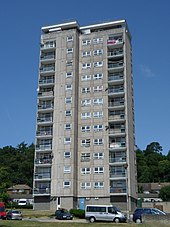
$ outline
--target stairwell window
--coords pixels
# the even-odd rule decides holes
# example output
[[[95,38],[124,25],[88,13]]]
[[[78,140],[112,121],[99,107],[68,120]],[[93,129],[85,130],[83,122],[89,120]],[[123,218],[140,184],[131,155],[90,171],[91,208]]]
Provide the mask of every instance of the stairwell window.
[[[71,138],[70,137],[66,137],[65,139],[64,137],[64,144],[71,144]]]
[[[81,89],[82,93],[88,93],[92,90],[91,89],[90,87],[86,87]]]
[[[64,125],[64,129],[67,130],[71,130],[71,125],[72,124],[68,123]]]
[[[71,156],[71,152],[67,151],[65,151],[64,154],[64,158],[70,158]]]
[[[103,74],[101,73],[96,73],[98,74],[94,74],[93,77],[94,80],[102,79],[103,78]]]
[[[73,76],[73,72],[67,72],[66,74],[66,78],[69,78]]]
[[[64,166],[64,173],[71,173],[71,166]]]
[[[72,97],[69,97],[65,98],[65,103],[68,104],[72,103]]]
[[[82,40],[82,45],[90,45],[91,44],[91,40],[87,39],[86,40]]]
[[[82,57],[86,57],[91,56],[91,51],[83,51],[82,53]]]
[[[67,117],[72,115],[72,111],[70,110],[66,110],[65,113],[66,118]]]
[[[69,181],[64,181],[63,184],[64,189],[65,188],[69,188],[71,186],[71,182]]]
[[[94,50],[93,53],[94,56],[102,55],[103,54],[103,50],[101,49],[97,50]]]
[[[68,36],[67,38],[67,42],[69,42],[73,41],[73,36]]]
[[[73,48],[68,48],[67,50],[67,54],[72,53],[73,53]]]
[[[94,62],[93,66],[94,64],[94,67],[102,67],[103,66],[103,62],[101,61],[99,62]]]
[[[82,75],[81,80],[84,81],[91,80],[91,75]]]

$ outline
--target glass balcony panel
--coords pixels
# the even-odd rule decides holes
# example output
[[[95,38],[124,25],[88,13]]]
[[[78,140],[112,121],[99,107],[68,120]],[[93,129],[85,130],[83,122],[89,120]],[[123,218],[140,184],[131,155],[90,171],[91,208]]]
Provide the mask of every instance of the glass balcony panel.
[[[34,179],[42,179],[51,178],[51,173],[42,173],[38,174],[35,174]]]
[[[38,136],[51,135],[52,135],[52,131],[38,131],[36,135]]]
[[[44,72],[55,71],[55,67],[53,66],[49,67],[42,67],[40,68],[40,72]]]
[[[41,194],[50,194],[51,190],[50,188],[34,188],[34,194],[38,194],[36,195]]]
[[[114,178],[125,177],[126,173],[125,175],[125,171],[115,171],[114,173],[110,173],[110,178]]]
[[[54,82],[54,78],[50,78],[52,79],[47,79],[39,80],[39,84],[41,85],[48,84],[53,84]]]
[[[122,62],[109,63],[108,64],[108,68],[111,69],[109,68],[114,68],[123,67],[123,62],[121,61]]]
[[[126,162],[126,158],[124,157],[113,157],[115,158],[110,157],[109,159],[109,163],[119,163]]]
[[[44,145],[38,145],[36,146],[36,150],[40,150],[44,151],[47,150],[51,150],[52,148],[52,144],[48,144]]]
[[[47,55],[42,55],[40,58],[40,60],[51,60],[55,59],[55,55],[54,54],[51,54]]]
[[[121,80],[123,79],[123,74],[119,74],[121,75],[112,75],[108,76],[108,81],[112,81]]]
[[[110,193],[126,193],[126,188],[116,187],[110,187]]]
[[[52,163],[52,159],[50,158],[41,158],[39,159],[35,159],[35,164],[51,164]]]
[[[53,96],[53,91],[48,91],[46,92],[40,92],[38,93],[38,97],[42,97]]]
[[[119,142],[115,143],[111,143],[109,144],[109,148],[113,149],[118,148],[122,148],[126,147],[126,143],[124,142]]]
[[[39,123],[52,122],[53,121],[52,117],[40,117],[38,118],[37,119],[38,124]]]

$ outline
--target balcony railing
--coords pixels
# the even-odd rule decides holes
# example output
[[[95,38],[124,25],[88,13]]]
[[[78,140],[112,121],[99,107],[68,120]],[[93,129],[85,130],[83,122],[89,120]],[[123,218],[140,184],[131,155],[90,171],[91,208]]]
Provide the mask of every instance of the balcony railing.
[[[110,113],[109,118],[109,120],[116,120],[125,119],[125,115],[124,114],[116,115],[111,115]]]
[[[39,85],[52,84],[54,83],[54,79],[53,78],[49,79],[39,80]]]
[[[52,150],[52,144],[47,144],[45,145],[37,145],[36,148],[37,151],[43,151]]]
[[[53,66],[49,67],[44,67],[40,68],[40,72],[42,73],[47,72],[54,72],[55,71],[55,67]]]
[[[110,143],[109,146],[110,149],[125,148],[126,147],[126,143],[124,142],[118,142],[114,143]]]
[[[55,55],[43,55],[45,56],[41,56],[40,60],[54,60],[55,59]]]
[[[51,136],[52,135],[52,131],[39,131],[35,134],[38,136]]]
[[[113,158],[110,157],[109,159],[109,163],[119,163],[126,162],[126,158],[125,157],[121,157]]]
[[[121,171],[123,172],[118,172],[110,173],[110,178],[114,178],[125,177],[126,176],[125,171]]]
[[[118,57],[123,55],[123,50],[119,51],[109,51],[108,53],[108,57]]]
[[[109,107],[113,107],[122,106],[124,105],[124,101],[117,101],[113,102],[109,102],[108,105]]]
[[[56,46],[54,42],[49,42],[51,43],[41,44],[41,49],[44,49],[55,48],[55,46]]]
[[[108,90],[108,94],[111,94],[120,93],[124,92],[124,88],[122,87],[118,88],[109,88]]]
[[[110,187],[110,193],[126,193],[126,188],[120,188]]]
[[[53,104],[47,104],[43,105],[38,105],[38,110],[52,109],[53,109],[54,105],[53,107]]]
[[[119,80],[123,80],[123,74],[119,74],[121,75],[113,75],[108,77],[108,81],[110,82]]]
[[[45,122],[49,123],[47,122],[51,123],[53,121],[52,117],[43,117],[45,118],[41,117],[43,118],[37,118],[37,122],[40,123],[47,123]]]
[[[123,43],[123,38],[120,38],[116,39],[109,39],[107,42],[108,45],[112,45],[121,44]]]
[[[51,164],[52,163],[52,159],[50,158],[51,159],[47,158],[41,158],[39,159],[35,159],[35,164]]]
[[[38,195],[39,194],[50,194],[51,189],[49,188],[35,188],[33,192],[33,193]]]
[[[113,63],[108,63],[108,67],[109,69],[114,68],[124,67],[123,66],[123,62],[117,62]]]
[[[53,91],[49,91],[47,92],[40,92],[38,93],[38,97],[46,97],[53,96]]]
[[[51,173],[44,173],[42,174],[36,174],[34,175],[34,179],[42,179],[51,178]]]

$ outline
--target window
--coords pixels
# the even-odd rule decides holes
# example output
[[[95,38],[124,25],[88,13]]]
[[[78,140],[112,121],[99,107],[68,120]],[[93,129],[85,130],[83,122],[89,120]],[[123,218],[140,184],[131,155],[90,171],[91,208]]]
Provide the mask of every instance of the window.
[[[72,124],[68,123],[64,125],[64,129],[66,130],[70,130],[71,129],[71,125]]]
[[[94,67],[99,67],[103,66],[103,62],[95,62],[93,63]]]
[[[90,174],[91,172],[91,168],[87,167],[83,168],[81,168],[81,173],[84,174]]]
[[[98,44],[103,42],[103,38],[94,38],[93,40],[93,44]]]
[[[94,145],[103,145],[103,139],[94,139],[93,142]]]
[[[73,65],[73,61],[71,60],[67,61],[66,62],[66,66],[72,66]]]
[[[104,168],[102,167],[95,167],[94,169],[94,173],[104,173]]]
[[[66,78],[69,78],[73,76],[73,73],[71,72],[67,72],[66,74]]]
[[[82,57],[92,56],[91,55],[91,51],[83,51],[82,53]]]
[[[90,99],[86,99],[81,101],[82,106],[91,105],[91,100]]]
[[[71,152],[67,151],[65,151],[64,154],[64,158],[70,158],[71,156]]]
[[[94,131],[102,131],[103,129],[103,125],[94,125],[93,128]]]
[[[67,51],[68,55],[70,53],[73,53],[73,48],[68,48]]]
[[[69,181],[64,181],[63,183],[63,187],[66,188],[67,188],[71,186],[71,182]]]
[[[82,153],[81,156],[81,161],[89,161],[90,159],[90,153]]]
[[[91,89],[90,87],[88,87],[80,89],[82,90],[82,93],[88,93],[92,90]]]
[[[89,182],[82,182],[80,185],[81,188],[83,189],[87,189],[91,188],[91,183]]]
[[[95,86],[94,88],[93,86],[93,91],[96,92],[104,91],[103,90],[103,86]]]
[[[72,90],[72,85],[71,84],[67,84],[65,87],[65,90]]]
[[[82,40],[82,45],[87,45],[91,44],[91,40]]]
[[[101,49],[99,50],[94,50],[93,53],[94,56],[101,55],[103,54],[103,50]]]
[[[64,166],[64,173],[71,173],[71,166]]]
[[[65,139],[64,137],[64,144],[70,144],[71,142],[71,138],[70,137],[66,137]]]
[[[91,63],[82,63],[82,69],[92,68],[91,67]]]
[[[81,141],[81,146],[84,146],[89,147],[90,145],[90,139],[84,139],[82,140]]]
[[[91,126],[82,126],[81,129],[82,132],[90,132],[91,130]]]
[[[104,182],[94,182],[94,188],[97,188],[95,189],[99,188],[103,188],[104,186]]]
[[[81,113],[81,119],[84,119],[91,118],[91,113],[89,112],[84,112],[86,113]]]
[[[103,78],[103,74],[99,73],[95,74],[94,74],[93,78],[94,80],[101,79]]]
[[[72,115],[72,111],[70,110],[66,110],[65,112],[65,116],[71,116]]]
[[[91,80],[91,75],[82,75],[81,79],[83,80],[81,81]]]
[[[73,36],[68,36],[67,38],[67,42],[73,41]]]
[[[104,155],[102,152],[97,152],[99,153],[94,153],[93,157],[95,158],[93,159],[103,159]]]
[[[72,97],[69,97],[65,98],[65,103],[67,104],[72,103]]]
[[[93,115],[94,118],[99,118],[103,117],[103,112],[99,111],[98,112],[94,112]]]
[[[93,104],[96,105],[97,104],[98,105],[103,104],[103,99],[101,98],[97,98],[99,99],[93,99]]]

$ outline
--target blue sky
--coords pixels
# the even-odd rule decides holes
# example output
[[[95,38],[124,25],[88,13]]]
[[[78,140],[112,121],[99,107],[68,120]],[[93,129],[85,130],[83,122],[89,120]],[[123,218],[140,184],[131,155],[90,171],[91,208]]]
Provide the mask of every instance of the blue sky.
[[[170,1],[168,0],[104,0],[88,0],[84,1],[78,0],[67,0],[63,1],[51,0],[0,0],[0,79],[0,147],[11,145],[15,147],[23,141],[29,144],[35,141],[36,105],[36,88],[37,90],[39,52],[40,34],[42,26],[51,25],[70,20],[77,20],[81,26],[103,22],[109,20],[126,19],[128,23],[132,36],[133,54],[134,98],[135,96],[135,114],[136,144],[141,149],[145,149],[148,144],[154,141],[159,142],[163,148],[164,155],[170,150],[170,96],[169,92],[170,82],[170,75],[169,71],[170,63]]]

